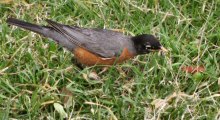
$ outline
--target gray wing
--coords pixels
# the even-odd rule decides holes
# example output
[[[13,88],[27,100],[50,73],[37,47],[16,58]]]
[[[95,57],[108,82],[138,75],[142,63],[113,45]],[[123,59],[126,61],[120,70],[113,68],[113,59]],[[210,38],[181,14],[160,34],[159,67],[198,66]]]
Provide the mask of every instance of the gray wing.
[[[66,36],[66,38],[77,46],[85,48],[91,52],[95,54],[97,54],[103,57],[108,58],[116,56],[119,56],[125,47],[131,47],[130,38],[129,36],[126,36],[122,33],[109,30],[101,29],[93,29],[76,27],[64,25],[59,24],[49,20],[46,21],[57,31],[62,34]]]
[[[81,43],[83,43],[83,47],[85,47],[92,52],[100,55],[103,57],[110,57],[119,56],[125,47],[128,47],[130,42],[130,37],[123,35],[123,33],[113,31],[109,30],[101,29],[85,29],[87,28],[81,29],[79,27],[78,31],[82,34],[77,36],[83,36],[87,39],[80,39]],[[68,32],[72,32],[76,30],[77,28],[72,27],[69,29],[75,29]],[[76,34],[75,34],[76,36],[78,35]]]

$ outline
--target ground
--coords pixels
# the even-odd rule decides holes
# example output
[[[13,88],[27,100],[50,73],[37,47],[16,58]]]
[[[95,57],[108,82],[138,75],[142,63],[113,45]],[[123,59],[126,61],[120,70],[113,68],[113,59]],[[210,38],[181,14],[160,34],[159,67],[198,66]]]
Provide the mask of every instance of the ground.
[[[219,91],[220,79],[220,4],[219,0],[147,0],[87,0],[83,1],[77,0],[70,1],[58,0],[46,0],[42,1],[38,0],[0,0],[0,94],[0,118],[5,119],[13,118],[18,119],[61,119],[66,117],[69,119],[96,119],[124,120],[161,119],[220,119],[220,91]],[[161,42],[169,51],[167,54],[155,53],[139,56],[122,64],[110,67],[106,72],[95,75],[94,70],[98,73],[102,70],[99,66],[89,67],[81,70],[72,63],[73,54],[62,48],[52,41],[37,34],[9,25],[5,22],[8,17],[12,17],[38,24],[46,25],[45,19],[50,19],[65,24],[74,25],[82,27],[93,27],[111,29],[118,29],[126,34],[135,35],[145,33],[153,34],[159,38]],[[205,69],[201,72],[193,73],[183,69],[184,66],[201,66]]]

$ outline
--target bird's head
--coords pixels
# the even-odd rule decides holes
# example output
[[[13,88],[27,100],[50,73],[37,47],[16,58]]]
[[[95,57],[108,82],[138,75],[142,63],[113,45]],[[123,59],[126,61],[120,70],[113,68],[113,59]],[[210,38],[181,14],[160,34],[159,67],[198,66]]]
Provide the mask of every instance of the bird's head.
[[[143,35],[138,35],[134,37],[132,37],[133,42],[136,50],[137,52],[137,54],[145,54],[155,51],[162,51],[167,52],[167,51],[160,43],[153,35],[145,34],[141,34]]]

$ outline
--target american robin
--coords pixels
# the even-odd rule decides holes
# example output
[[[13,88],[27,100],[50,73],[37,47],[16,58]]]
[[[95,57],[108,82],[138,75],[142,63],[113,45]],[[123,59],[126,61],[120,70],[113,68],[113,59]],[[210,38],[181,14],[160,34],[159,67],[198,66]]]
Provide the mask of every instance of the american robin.
[[[124,61],[134,57],[138,55],[150,53],[150,52],[159,50],[166,51],[166,50],[160,43],[153,35],[145,34],[134,36],[127,36],[122,33],[111,30],[92,28],[83,28],[74,26],[64,25],[55,22],[51,20],[45,20],[51,26],[41,26],[26,22],[13,18],[8,18],[7,23],[38,33],[46,37],[51,38],[59,44],[67,49],[73,53],[75,57],[78,62],[87,66],[98,65],[112,65],[115,63],[120,63]]]

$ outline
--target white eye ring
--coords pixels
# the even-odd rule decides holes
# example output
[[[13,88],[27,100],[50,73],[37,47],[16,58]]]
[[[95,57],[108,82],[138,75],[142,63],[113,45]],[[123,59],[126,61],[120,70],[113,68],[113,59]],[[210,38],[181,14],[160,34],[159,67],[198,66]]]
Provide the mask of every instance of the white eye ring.
[[[151,48],[151,45],[147,45],[144,47],[148,48]]]

